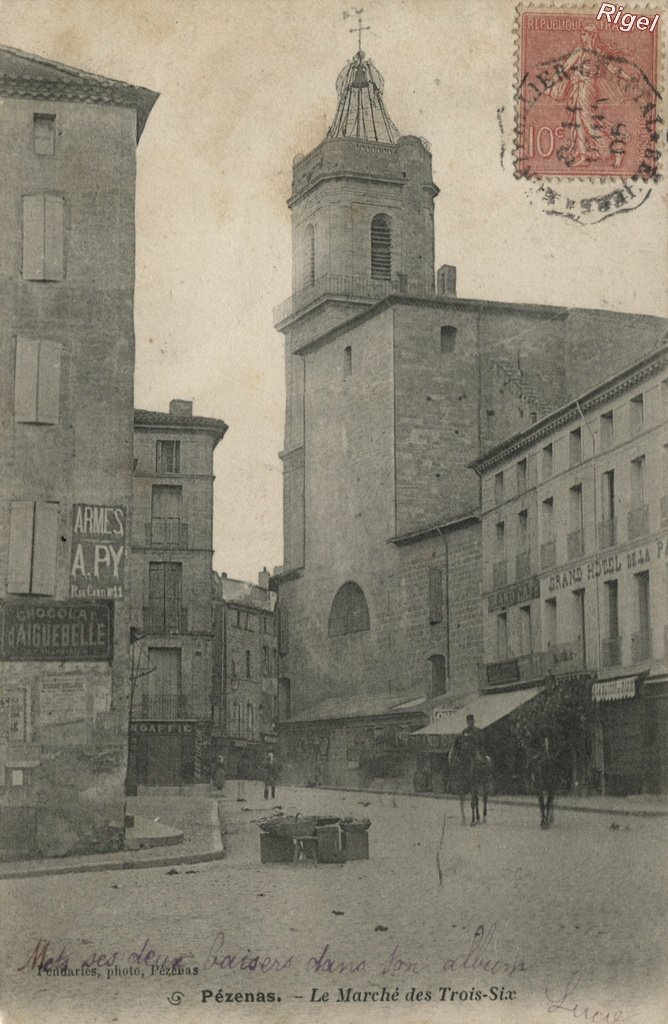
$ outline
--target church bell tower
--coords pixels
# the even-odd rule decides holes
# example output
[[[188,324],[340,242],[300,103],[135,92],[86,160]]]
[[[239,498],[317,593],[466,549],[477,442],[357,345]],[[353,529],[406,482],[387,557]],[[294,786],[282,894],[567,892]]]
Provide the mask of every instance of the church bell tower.
[[[309,154],[294,158],[292,194],[288,202],[292,215],[292,295],[275,313],[276,327],[286,336],[286,416],[284,452],[284,569],[296,569],[304,565],[304,480],[303,363],[296,350],[321,334],[351,318],[391,294],[434,295],[434,200],[439,191],[432,179],[431,154],[427,143],[418,137],[400,134],[385,108],[383,76],[360,48],[337,77],[337,110],[325,139]]]

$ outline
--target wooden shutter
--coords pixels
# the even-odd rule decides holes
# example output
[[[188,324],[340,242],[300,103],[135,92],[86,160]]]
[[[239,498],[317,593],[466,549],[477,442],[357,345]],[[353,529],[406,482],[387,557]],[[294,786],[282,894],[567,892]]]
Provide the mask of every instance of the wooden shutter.
[[[53,595],[55,592],[58,525],[58,504],[53,502],[35,502],[32,583],[31,591],[36,594]]]
[[[59,281],[64,279],[64,201],[62,197],[47,194],[44,198],[44,280]]]
[[[429,569],[429,593],[430,623],[433,624],[442,621],[443,615],[442,584],[442,569],[434,567]]]
[[[165,563],[165,625],[169,632],[181,632],[181,592],[182,568],[181,563]]]
[[[15,375],[15,394],[14,413],[16,422],[36,422],[37,416],[37,386],[39,370],[39,342],[31,339],[18,338],[16,344]]]
[[[34,510],[34,503],[30,501],[15,501],[11,503],[10,519],[8,573],[7,590],[11,593],[30,593]]]
[[[284,605],[279,605],[278,614],[278,640],[279,652],[283,655],[287,654],[288,648],[288,608]]]
[[[23,278],[29,280],[44,280],[44,195],[23,196],[23,259],[22,270]]]
[[[62,347],[59,343],[50,341],[41,341],[39,347],[39,365],[37,395],[37,422],[48,424],[58,424],[60,417],[60,390],[61,368],[61,353]]]

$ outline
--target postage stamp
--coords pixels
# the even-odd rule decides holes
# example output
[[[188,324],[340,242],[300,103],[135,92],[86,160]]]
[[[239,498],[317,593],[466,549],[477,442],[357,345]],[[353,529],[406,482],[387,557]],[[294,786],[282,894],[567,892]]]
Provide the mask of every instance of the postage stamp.
[[[659,158],[659,78],[661,13],[647,9],[625,14],[623,5],[600,3],[589,9],[563,7],[517,8],[518,38],[515,138],[515,174],[526,178],[618,178],[648,181],[657,178]]]

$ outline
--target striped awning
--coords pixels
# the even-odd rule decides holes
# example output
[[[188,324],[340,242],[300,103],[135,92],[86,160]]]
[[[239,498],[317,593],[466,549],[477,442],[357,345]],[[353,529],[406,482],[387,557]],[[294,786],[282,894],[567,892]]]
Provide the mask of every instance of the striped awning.
[[[632,676],[604,681],[599,681],[593,684],[592,689],[592,700],[599,702],[614,701],[635,697],[636,693],[636,688],[637,676]]]

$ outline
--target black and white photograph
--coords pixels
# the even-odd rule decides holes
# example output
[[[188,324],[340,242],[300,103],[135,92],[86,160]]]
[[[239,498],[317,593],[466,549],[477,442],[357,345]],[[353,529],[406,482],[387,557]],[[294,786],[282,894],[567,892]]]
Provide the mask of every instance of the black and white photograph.
[[[568,1024],[663,1024],[668,1018],[668,221],[665,0],[655,4],[418,0],[165,0],[1,0],[0,18],[0,1024]]]

